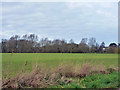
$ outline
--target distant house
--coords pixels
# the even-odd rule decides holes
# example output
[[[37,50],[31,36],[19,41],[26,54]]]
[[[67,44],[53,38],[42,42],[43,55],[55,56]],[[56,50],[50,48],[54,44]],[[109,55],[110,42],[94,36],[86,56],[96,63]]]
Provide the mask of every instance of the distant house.
[[[99,48],[99,52],[102,53],[104,53],[106,49],[106,47],[101,45]]]
[[[109,47],[104,47],[103,50],[105,53],[106,51]]]
[[[112,43],[108,46],[111,47],[117,47],[117,44],[116,43]]]
[[[117,44],[115,43],[109,43],[111,44],[107,47],[106,47],[103,45],[100,46],[99,50],[101,53],[108,52],[114,52],[115,51],[115,47],[116,48],[120,45],[119,43],[117,47]]]
[[[103,50],[104,51],[107,49],[104,47]]]

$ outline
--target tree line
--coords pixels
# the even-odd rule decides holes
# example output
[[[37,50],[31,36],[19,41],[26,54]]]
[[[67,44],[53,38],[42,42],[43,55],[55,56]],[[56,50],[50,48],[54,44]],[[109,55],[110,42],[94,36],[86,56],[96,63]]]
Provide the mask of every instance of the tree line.
[[[95,37],[94,39],[93,37],[88,39],[89,38],[82,38],[82,39],[79,44],[75,43],[72,39],[68,42],[64,39],[60,40],[61,39],[50,40],[47,38],[46,38],[39,40],[38,36],[34,34],[32,34],[28,35],[26,34],[21,37],[19,35],[15,35],[11,37],[9,38],[11,39],[2,39],[1,44],[0,42],[1,47],[1,51],[0,52],[5,53],[118,53],[119,50],[118,50],[120,46],[120,44],[117,45],[116,43],[112,43],[107,47],[106,47],[104,42],[103,42],[99,45],[96,41]]]

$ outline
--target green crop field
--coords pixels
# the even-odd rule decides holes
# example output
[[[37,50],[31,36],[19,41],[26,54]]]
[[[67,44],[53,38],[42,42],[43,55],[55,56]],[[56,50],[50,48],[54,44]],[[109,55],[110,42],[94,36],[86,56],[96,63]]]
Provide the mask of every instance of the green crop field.
[[[101,63],[107,67],[117,67],[118,65],[118,55],[116,54],[84,54],[68,53],[62,53],[64,54],[60,53],[2,53],[2,61],[3,78],[6,71],[8,71],[6,72],[10,75],[8,76],[12,76],[14,75],[18,72],[24,68],[25,69],[27,70],[25,71],[31,71],[32,67],[37,63],[39,65],[44,68],[55,68],[59,65],[65,63],[65,64],[72,63],[75,65],[77,64],[81,65],[83,63],[87,62],[91,62],[91,64],[94,63],[99,65]],[[26,67],[24,66],[27,61],[27,65]]]

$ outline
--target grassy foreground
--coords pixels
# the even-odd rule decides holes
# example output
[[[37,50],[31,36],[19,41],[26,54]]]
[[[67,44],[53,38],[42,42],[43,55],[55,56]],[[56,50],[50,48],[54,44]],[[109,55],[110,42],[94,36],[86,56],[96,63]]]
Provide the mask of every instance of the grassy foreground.
[[[119,84],[120,81],[118,79],[118,72],[114,72],[110,74],[95,74],[85,77],[81,79],[73,79],[71,83],[67,84],[66,85],[63,81],[61,84],[54,86],[49,87],[51,88],[115,88],[120,87],[120,82]]]
[[[116,54],[79,54],[73,53],[75,54],[69,53],[43,53],[2,53],[2,79],[3,77],[2,86],[4,88],[51,88],[118,88],[120,85],[118,79],[118,70],[118,55]]]
[[[5,77],[9,77],[7,76],[8,74],[10,78],[11,77],[18,73],[20,71],[24,69],[26,71],[31,72],[31,71],[33,67],[36,63],[42,67],[43,68],[49,68],[53,69],[58,67],[59,65],[66,64],[71,64],[71,63],[75,65],[73,66],[79,65],[80,67],[83,63],[90,62],[91,64],[95,64],[97,65],[101,64],[101,63],[107,67],[117,67],[118,65],[118,55],[116,54],[84,54],[68,53],[70,54],[66,53],[61,54],[63,53],[2,53],[2,62],[3,78]]]

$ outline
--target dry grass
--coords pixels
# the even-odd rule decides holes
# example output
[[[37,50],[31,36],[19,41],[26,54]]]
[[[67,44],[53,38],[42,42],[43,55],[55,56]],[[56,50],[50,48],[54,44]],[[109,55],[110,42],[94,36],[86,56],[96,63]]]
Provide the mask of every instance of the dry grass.
[[[48,86],[57,84],[57,81],[62,82],[68,83],[70,81],[67,79],[63,77],[65,76],[58,75],[60,74],[55,72],[51,73],[48,73],[44,71],[36,64],[35,68],[34,66],[32,72],[30,73],[25,73],[21,75],[20,74],[16,75],[17,76],[13,78],[8,80],[3,80],[2,83],[2,87],[5,88],[25,88],[25,87],[29,88],[36,87],[40,87],[44,88]]]
[[[76,67],[72,64],[68,64],[57,66],[59,67],[53,70],[49,69],[47,70],[43,70],[37,63],[35,66],[34,65],[31,73],[25,73],[25,72],[22,74],[19,73],[16,77],[6,80],[3,80],[2,83],[2,88],[26,88],[24,87],[29,88],[38,88],[42,87],[40,88],[45,88],[49,86],[55,85],[59,84],[58,85],[63,82],[65,83],[69,83],[72,81],[68,78],[72,77],[77,78],[81,78],[89,75],[95,73],[101,73],[106,74],[114,71],[115,69],[112,68],[106,69],[106,67],[101,64],[97,65],[91,65],[90,63],[86,63],[81,66],[80,65],[76,65]]]

